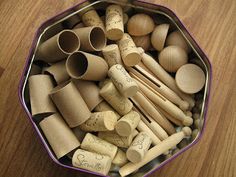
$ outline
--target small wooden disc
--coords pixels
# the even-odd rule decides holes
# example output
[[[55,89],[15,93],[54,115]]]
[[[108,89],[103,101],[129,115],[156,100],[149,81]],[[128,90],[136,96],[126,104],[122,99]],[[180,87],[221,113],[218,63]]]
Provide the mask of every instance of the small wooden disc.
[[[196,93],[202,89],[205,83],[205,75],[201,68],[198,66],[194,64],[186,64],[179,68],[177,72],[175,77],[176,83],[180,90],[186,93],[191,94]]]

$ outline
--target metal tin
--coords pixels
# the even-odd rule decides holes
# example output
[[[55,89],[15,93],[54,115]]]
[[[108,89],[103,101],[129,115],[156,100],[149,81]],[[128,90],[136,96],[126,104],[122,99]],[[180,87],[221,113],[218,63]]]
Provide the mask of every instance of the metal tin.
[[[59,165],[67,168],[85,172],[96,175],[101,176],[102,175],[89,171],[81,169],[76,168],[72,166],[69,158],[67,157],[58,160],[55,156],[38,126],[38,123],[34,121],[30,112],[29,99],[29,95],[27,85],[27,81],[30,74],[32,67],[32,65],[35,61],[37,64],[37,55],[36,51],[39,44],[54,35],[60,31],[65,28],[71,28],[75,25],[81,21],[77,16],[78,13],[87,8],[91,6],[95,7],[100,14],[104,14],[107,4],[112,3],[119,4],[123,6],[128,9],[127,13],[131,14],[135,11],[148,13],[155,17],[155,16],[162,21],[167,21],[179,29],[193,50],[193,54],[197,59],[193,61],[201,67],[205,73],[206,77],[206,81],[204,89],[202,92],[203,96],[203,102],[201,106],[198,111],[200,115],[200,125],[198,128],[199,132],[195,138],[187,140],[187,146],[179,147],[181,150],[168,158],[162,155],[152,161],[134,173],[129,176],[146,176],[159,169],[166,164],[191,147],[198,142],[202,135],[205,126],[207,109],[208,102],[210,93],[211,79],[211,65],[207,57],[199,46],[173,11],[172,11],[166,7],[159,5],[150,3],[145,1],[139,0],[130,1],[125,3],[121,1],[103,0],[97,1],[92,1],[90,5],[85,5],[86,1],[83,2],[51,18],[42,24],[37,31],[34,38],[24,69],[19,85],[18,94],[22,105],[27,114],[29,119],[52,160]],[[118,172],[115,170],[108,174],[111,176],[119,176]]]

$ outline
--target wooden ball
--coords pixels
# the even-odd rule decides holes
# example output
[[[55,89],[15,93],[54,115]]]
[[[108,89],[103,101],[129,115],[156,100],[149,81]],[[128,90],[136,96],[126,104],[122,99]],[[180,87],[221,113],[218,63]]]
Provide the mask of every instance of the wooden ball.
[[[159,62],[160,64],[166,71],[171,72],[176,72],[180,67],[188,62],[188,56],[186,52],[181,48],[177,46],[168,46],[161,51],[159,55]]]
[[[144,35],[146,36],[134,36],[132,37],[134,42],[137,47],[142,47],[146,52],[151,46],[150,36],[148,35]]]
[[[141,13],[139,14],[133,15],[129,20],[127,26],[128,33],[133,36],[144,36],[150,33],[154,30],[155,25],[153,19],[148,15]]]
[[[152,31],[151,40],[152,45],[157,51],[161,51],[164,47],[164,46],[168,32],[169,28],[170,25],[168,24],[163,24],[156,26],[153,32]]]
[[[170,33],[167,38],[166,40],[166,44],[167,46],[174,45],[178,46],[182,48],[188,53],[192,52],[191,51],[191,48],[187,42],[186,41],[182,34],[181,35],[180,31],[175,31],[171,33]]]
[[[187,64],[183,66],[176,72],[175,81],[176,79],[176,83],[180,90],[188,94],[193,94],[198,92],[202,89],[205,84],[205,75],[202,69],[198,66],[194,64]]]

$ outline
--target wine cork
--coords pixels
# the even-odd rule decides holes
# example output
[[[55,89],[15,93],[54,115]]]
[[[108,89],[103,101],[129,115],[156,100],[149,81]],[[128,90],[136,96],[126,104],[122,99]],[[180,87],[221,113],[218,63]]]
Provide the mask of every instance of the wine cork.
[[[60,115],[56,113],[48,117],[47,117],[40,122],[39,125],[43,132],[47,140],[52,148],[58,159],[62,157],[70,152],[80,146],[80,143],[76,137],[66,123],[65,123]]]
[[[65,58],[75,51],[79,50],[80,46],[80,40],[78,36],[73,31],[69,30],[64,30],[62,31],[56,35],[50,38],[41,44],[38,49],[37,54],[40,59],[46,62],[50,63],[59,61]]]
[[[105,29],[104,23],[103,22],[95,10],[91,10],[87,12],[82,15],[82,20],[85,26],[97,26],[103,28],[101,29]]]
[[[138,133],[137,130],[134,130],[130,135],[126,137],[118,135],[115,131],[111,131],[101,132],[98,133],[98,137],[107,141],[119,147],[128,148],[130,145],[133,139],[137,134]]]
[[[126,153],[124,152],[120,149],[118,149],[117,153],[112,162],[114,164],[120,167],[127,163],[128,161],[127,156],[126,158]]]
[[[108,75],[111,79],[114,84],[121,94],[125,96],[126,97],[131,97],[136,94],[138,90],[138,86],[135,81],[131,77],[122,65],[118,64],[116,64],[109,69],[108,74]]]
[[[132,109],[133,105],[131,101],[127,98],[120,94],[112,82],[110,82],[105,85],[105,87],[104,85],[100,91],[100,95],[117,111],[119,115],[124,115],[126,114]]]
[[[194,129],[192,133],[192,135],[191,139],[194,140],[195,140],[199,133],[199,130],[198,129]]]
[[[111,44],[109,45],[108,45],[102,49],[102,51],[104,58],[106,61],[109,67],[111,67],[116,64],[124,65],[123,64],[120,53],[120,51],[117,44]]]
[[[34,75],[29,77],[29,89],[30,97],[31,111],[33,116],[40,115],[46,115],[51,114],[56,112],[56,108],[51,100],[49,96],[49,94],[53,88],[54,87],[51,79],[50,76],[46,75],[40,75],[42,74],[38,75]]]
[[[113,40],[117,40],[121,39],[124,33],[123,13],[121,6],[117,5],[109,5],[106,9],[106,34],[108,39]]]
[[[130,36],[129,34],[125,33],[124,34],[120,40],[118,41],[118,45],[120,50],[122,59],[125,65],[128,66],[133,66],[137,64],[141,61],[141,57],[138,50],[137,49],[133,40]]]
[[[114,145],[91,134],[92,133],[87,133],[81,144],[81,149],[83,149],[91,152],[95,152],[100,154],[109,156],[112,159],[114,159],[115,155],[116,155],[117,151],[118,148]]]
[[[193,116],[194,119],[199,119],[200,118],[200,114],[198,113],[194,113]]]
[[[99,94],[99,90],[100,90],[96,84],[94,82],[81,80],[75,80],[74,78],[73,82],[79,91],[81,95],[86,103],[90,111],[92,111],[99,103],[103,101],[103,99]]]
[[[89,52],[96,51],[101,51],[106,45],[106,38],[104,30],[100,27],[94,26],[90,27],[88,27],[78,28],[73,30],[78,36],[79,37],[81,42],[81,47],[79,48],[83,51]]]
[[[58,62],[47,68],[42,72],[45,74],[50,74],[54,79],[58,85],[70,79],[70,77],[67,72],[66,69],[65,65],[66,61],[67,60],[63,60],[63,61]]]
[[[129,113],[124,116],[119,120],[115,126],[115,129],[117,133],[121,136],[129,136],[135,129],[138,125],[140,120],[140,117],[138,113],[134,111],[130,111]]]
[[[83,169],[84,169],[99,173],[103,175],[107,175],[110,169],[111,165],[111,159],[109,156],[103,155],[96,153],[91,152],[79,149],[77,150],[76,150],[73,156],[72,161],[73,166]]]
[[[131,145],[128,149],[126,153],[128,160],[134,163],[137,163],[141,161],[144,157],[151,145],[152,141],[149,135],[145,132],[140,132],[137,136],[133,141]]]
[[[94,132],[101,131],[109,131],[114,130],[115,126],[115,125],[117,122],[117,118],[116,114],[112,111],[106,111],[102,112],[98,112],[92,113],[89,119],[84,123],[80,125],[80,128],[84,131]]]
[[[123,21],[124,25],[126,25],[129,19],[129,17],[127,13],[123,13]]]
[[[66,64],[66,68],[68,73],[72,78],[77,79],[88,80],[95,81],[99,81],[105,79],[107,74],[108,68],[108,66],[104,59],[98,56],[84,52],[80,51],[76,52],[75,52],[67,58]]]
[[[70,81],[60,85],[56,87],[51,91],[50,95],[53,101],[68,124],[71,128],[75,127],[83,123],[90,117],[91,113],[88,108],[82,97],[74,84]]]
[[[103,101],[97,105],[94,110],[94,111],[98,112],[107,111],[112,111],[116,114],[117,120],[121,117],[106,101]]]

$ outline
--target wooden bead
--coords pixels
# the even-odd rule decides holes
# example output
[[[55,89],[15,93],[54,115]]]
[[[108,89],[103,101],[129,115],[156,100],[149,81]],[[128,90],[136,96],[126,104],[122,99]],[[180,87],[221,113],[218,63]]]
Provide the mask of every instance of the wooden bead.
[[[186,52],[181,48],[177,46],[169,46],[165,48],[164,48],[159,55],[159,62],[160,64],[166,71],[171,72],[176,72],[180,67],[188,62],[188,56]]]
[[[161,51],[164,47],[164,46],[168,32],[169,28],[170,25],[168,24],[163,24],[156,26],[153,32],[152,31],[151,40],[152,45],[157,51]]]
[[[141,13],[139,14],[133,15],[129,20],[127,25],[127,29],[129,34],[135,36],[142,36],[146,35],[150,33],[154,30],[155,25],[153,19],[148,15]]]
[[[144,49],[142,50],[148,51],[151,46],[151,42],[150,35],[146,35],[144,36],[133,36],[132,38],[137,47],[140,47]]]
[[[176,82],[176,83],[179,89],[186,93],[191,94],[199,92],[203,87],[205,84],[205,75],[202,69],[198,66],[194,64],[187,64],[183,66],[177,71],[175,78]]]

